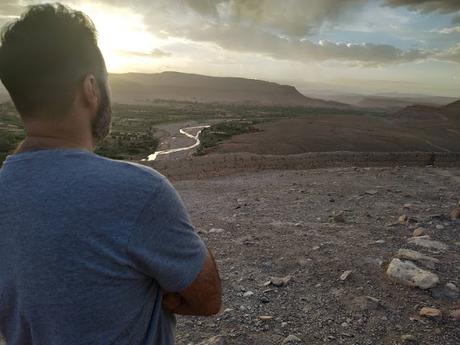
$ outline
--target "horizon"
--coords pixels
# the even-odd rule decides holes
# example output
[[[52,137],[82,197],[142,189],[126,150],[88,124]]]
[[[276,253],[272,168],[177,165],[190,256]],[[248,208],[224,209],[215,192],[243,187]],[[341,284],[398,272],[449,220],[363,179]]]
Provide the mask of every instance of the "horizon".
[[[115,0],[82,1],[78,0],[60,1],[85,13],[93,20],[98,31],[99,45],[106,60],[108,71],[115,74],[176,72],[221,77],[235,77],[270,81],[295,86],[302,94],[320,93],[373,95],[387,93],[456,97],[460,97],[460,2],[455,0],[422,1],[417,3],[411,0],[351,0],[338,3],[331,0],[292,0],[283,6],[277,1],[217,0],[213,1],[175,0],[138,1],[127,5]],[[4,25],[22,13],[27,5],[45,3],[49,1],[17,1],[0,4],[0,25]]]
[[[163,70],[165,71],[153,72],[134,72],[130,71],[124,72],[109,72],[109,75],[122,75],[135,74],[150,75],[166,73],[174,73],[183,74],[206,77],[229,79],[227,78],[242,79],[260,81],[295,87],[299,92],[308,97],[309,96],[308,91],[319,94],[323,93],[327,96],[328,91],[319,88],[303,91],[296,85],[292,83],[284,83],[279,81],[257,78],[229,75],[216,75],[202,74],[191,72],[185,72],[170,70]],[[460,99],[460,95],[448,96],[441,94],[433,94],[412,92],[408,91],[400,92],[363,92],[359,93],[346,91],[340,92],[329,91],[329,94],[339,96],[339,95],[370,96],[396,98],[415,97],[413,98],[434,97],[442,97],[456,99]]]

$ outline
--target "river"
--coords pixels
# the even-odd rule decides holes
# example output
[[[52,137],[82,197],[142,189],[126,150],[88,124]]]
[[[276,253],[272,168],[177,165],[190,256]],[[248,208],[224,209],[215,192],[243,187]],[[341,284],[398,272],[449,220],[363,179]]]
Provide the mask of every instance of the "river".
[[[190,150],[195,148],[200,145],[199,136],[203,129],[211,127],[208,125],[204,125],[200,126],[197,126],[181,128],[179,132],[189,138],[195,140],[195,143],[189,146],[182,147],[169,149],[165,150],[156,151],[143,160],[152,161],[156,160],[159,155],[167,155],[172,153]],[[197,129],[199,129],[195,136],[189,132]]]

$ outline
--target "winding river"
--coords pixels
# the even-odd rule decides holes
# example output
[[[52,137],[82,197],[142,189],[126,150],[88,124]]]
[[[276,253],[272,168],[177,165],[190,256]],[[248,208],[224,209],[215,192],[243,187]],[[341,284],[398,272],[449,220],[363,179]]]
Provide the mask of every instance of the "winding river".
[[[153,161],[160,155],[165,155],[177,152],[183,151],[190,150],[196,147],[200,144],[199,136],[203,129],[211,127],[208,125],[204,125],[202,126],[198,126],[181,128],[179,131],[182,134],[190,138],[195,140],[194,144],[189,146],[164,150],[157,151],[147,157],[146,161]],[[188,131],[195,130],[199,129],[195,136]]]

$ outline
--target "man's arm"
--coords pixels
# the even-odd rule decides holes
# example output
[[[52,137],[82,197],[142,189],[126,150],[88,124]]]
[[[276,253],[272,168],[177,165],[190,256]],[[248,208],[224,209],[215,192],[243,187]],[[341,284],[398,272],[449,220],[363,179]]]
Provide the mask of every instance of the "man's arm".
[[[165,292],[163,298],[163,307],[172,313],[184,315],[207,316],[213,315],[218,313],[221,307],[221,298],[222,294],[221,287],[221,283],[217,268],[212,254],[208,251],[208,254],[202,269],[192,283],[182,291],[178,293],[173,293]]]

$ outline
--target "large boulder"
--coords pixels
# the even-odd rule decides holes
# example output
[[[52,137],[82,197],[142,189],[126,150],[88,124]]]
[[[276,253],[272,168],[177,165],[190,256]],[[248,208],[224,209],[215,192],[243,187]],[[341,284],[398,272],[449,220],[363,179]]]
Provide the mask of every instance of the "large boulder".
[[[439,263],[439,260],[416,251],[408,249],[399,249],[398,254],[397,252],[397,257],[401,259],[405,259],[418,262],[425,266],[429,268],[434,268],[435,264]]]
[[[413,263],[409,261],[405,261],[395,258],[390,262],[390,263],[386,272],[387,276],[396,281],[408,286],[417,287],[423,289],[429,289],[435,286],[439,283],[439,277],[435,274],[429,271],[420,268]]]

